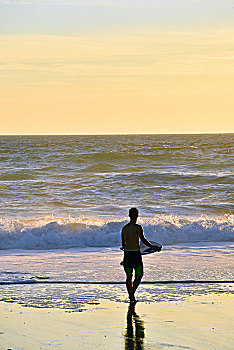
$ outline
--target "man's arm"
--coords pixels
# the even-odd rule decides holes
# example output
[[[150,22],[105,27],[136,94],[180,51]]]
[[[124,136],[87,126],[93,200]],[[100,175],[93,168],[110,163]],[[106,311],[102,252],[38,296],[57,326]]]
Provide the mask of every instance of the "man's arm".
[[[162,251],[160,250],[162,249],[157,246],[152,245],[145,237],[144,235],[142,226],[139,225],[139,236],[142,242],[142,243],[151,248],[155,250],[156,251]]]
[[[124,239],[123,231],[122,229],[121,237],[122,243],[122,247],[119,249],[124,250],[126,243]]]

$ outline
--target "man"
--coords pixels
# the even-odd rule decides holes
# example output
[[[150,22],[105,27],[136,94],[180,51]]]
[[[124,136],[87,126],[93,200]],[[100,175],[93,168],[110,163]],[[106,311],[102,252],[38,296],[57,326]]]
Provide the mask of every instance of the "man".
[[[129,211],[130,222],[123,227],[121,236],[122,238],[122,248],[120,248],[124,250],[124,257],[123,264],[127,279],[126,280],[126,285],[129,296],[130,302],[134,303],[136,302],[134,294],[140,283],[143,276],[143,264],[141,255],[140,250],[140,240],[146,245],[152,248],[156,251],[160,251],[162,249],[153,245],[145,238],[142,227],[141,225],[136,224],[138,216],[138,208],[131,208]],[[132,284],[133,267],[135,270],[135,278]]]

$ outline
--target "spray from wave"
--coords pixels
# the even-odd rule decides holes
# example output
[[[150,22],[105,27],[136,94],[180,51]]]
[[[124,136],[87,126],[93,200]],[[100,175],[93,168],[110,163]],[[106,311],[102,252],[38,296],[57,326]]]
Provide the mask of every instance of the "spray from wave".
[[[126,221],[108,221],[97,219],[73,218],[54,218],[50,216],[43,219],[0,219],[0,249],[28,249],[32,250],[37,249],[61,249],[75,247],[79,248],[90,247],[115,247],[120,246],[120,233],[122,228]],[[203,217],[186,219],[175,216],[159,216],[152,219],[145,220],[141,220],[146,236],[149,240],[157,241],[165,245],[200,242],[225,242],[234,241],[234,215],[228,215],[221,218],[207,218]]]

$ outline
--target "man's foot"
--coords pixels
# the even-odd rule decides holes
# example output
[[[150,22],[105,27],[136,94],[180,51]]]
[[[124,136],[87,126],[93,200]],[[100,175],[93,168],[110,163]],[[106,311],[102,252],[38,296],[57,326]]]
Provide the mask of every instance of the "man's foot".
[[[129,298],[130,299],[130,303],[136,303],[136,301],[135,296],[130,293]]]
[[[137,302],[138,301],[134,298],[135,299],[130,299],[130,303],[131,305],[135,305]]]
[[[130,303],[135,303],[136,301],[135,297],[134,299],[130,299]]]

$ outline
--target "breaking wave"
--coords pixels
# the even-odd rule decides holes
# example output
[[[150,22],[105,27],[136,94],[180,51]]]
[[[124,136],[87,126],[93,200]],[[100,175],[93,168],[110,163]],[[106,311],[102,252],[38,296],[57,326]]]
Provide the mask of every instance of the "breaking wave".
[[[122,228],[126,221],[108,221],[97,219],[73,218],[59,218],[48,217],[41,219],[0,219],[0,249],[27,249],[31,250],[40,249],[64,249],[74,247],[80,248],[91,247],[118,247],[121,245],[120,238],[120,233]],[[145,232],[146,237],[150,240],[157,241],[165,245],[171,245],[187,243],[204,242],[225,242],[234,241],[234,215],[227,215],[221,218],[204,217],[187,219],[174,216],[159,216],[152,219],[141,221]]]

